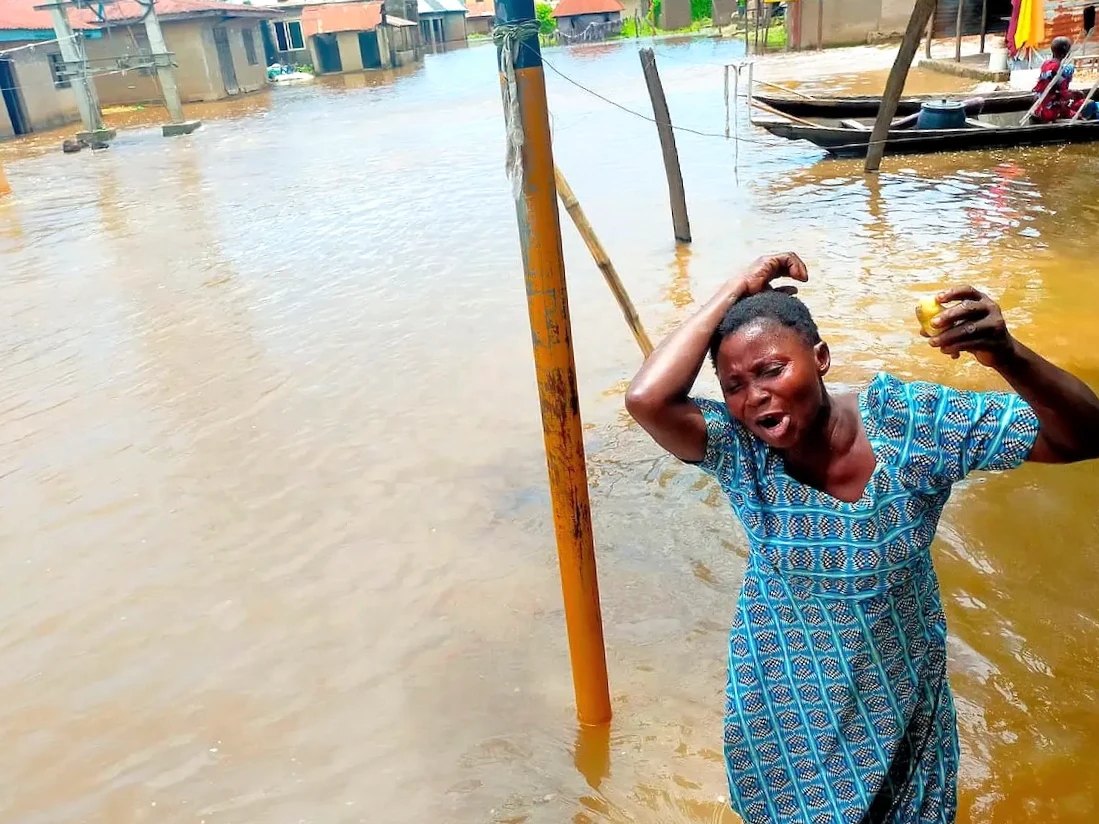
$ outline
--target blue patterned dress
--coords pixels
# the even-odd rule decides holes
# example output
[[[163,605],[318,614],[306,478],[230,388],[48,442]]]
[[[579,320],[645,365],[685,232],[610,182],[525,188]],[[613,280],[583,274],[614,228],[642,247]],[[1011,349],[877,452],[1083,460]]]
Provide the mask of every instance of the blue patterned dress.
[[[1001,470],[1019,466],[1030,452],[1039,430],[1036,415],[1026,403],[1012,394],[963,392],[927,383],[905,383],[883,373],[859,395],[860,414],[878,463],[860,500],[849,504],[787,476],[780,456],[731,419],[723,402],[695,400],[706,420],[708,441],[702,469],[717,478],[745,529],[750,547],[745,578],[730,636],[724,748],[732,806],[748,824],[907,824],[955,821],[958,748],[956,716],[946,673],[946,625],[929,548],[952,485],[973,470]]]

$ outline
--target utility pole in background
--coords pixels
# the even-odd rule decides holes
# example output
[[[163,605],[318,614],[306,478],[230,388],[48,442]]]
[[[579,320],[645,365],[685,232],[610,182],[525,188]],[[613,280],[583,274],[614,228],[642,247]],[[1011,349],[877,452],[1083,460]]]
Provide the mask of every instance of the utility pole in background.
[[[83,141],[105,142],[115,136],[104,128],[100,106],[94,85],[88,69],[88,63],[82,40],[77,37],[68,18],[66,8],[74,4],[68,0],[53,0],[43,5],[35,6],[35,10],[46,10],[50,13],[61,54],[66,64],[65,69],[70,78],[84,130],[77,138]]]
[[[162,126],[162,133],[165,137],[182,135],[192,133],[201,125],[201,121],[195,120],[187,121],[184,115],[175,74],[175,68],[171,54],[168,50],[155,8],[154,0],[149,0],[150,4],[144,19],[144,23],[152,56],[155,62],[157,74],[171,122]]]
[[[84,128],[77,138],[85,143],[102,145],[114,138],[115,133],[104,128],[100,106],[94,84],[94,75],[118,70],[155,68],[170,120],[161,130],[165,137],[192,133],[201,125],[201,121],[185,119],[177,84],[173,57],[167,46],[155,9],[155,0],[139,0],[136,5],[144,10],[140,18],[109,18],[106,10],[118,0],[51,0],[43,5],[34,7],[50,11],[59,46],[66,65],[66,74],[71,80]],[[82,37],[75,33],[66,13],[69,7],[92,14],[104,26],[143,23],[151,51],[146,61],[136,65],[128,55],[113,55],[95,61],[104,64],[95,69],[90,68]]]

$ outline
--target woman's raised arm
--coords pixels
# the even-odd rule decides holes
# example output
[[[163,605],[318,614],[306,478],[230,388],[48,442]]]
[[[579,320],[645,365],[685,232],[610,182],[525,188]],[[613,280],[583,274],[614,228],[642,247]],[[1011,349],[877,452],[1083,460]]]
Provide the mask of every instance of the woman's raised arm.
[[[929,341],[947,354],[957,357],[964,351],[972,352],[982,364],[996,370],[1033,409],[1039,419],[1039,435],[1027,460],[1046,463],[1068,463],[1099,457],[1099,398],[1086,384],[1017,341],[1009,332],[998,304],[985,294],[970,286],[962,286],[942,292],[937,299],[940,304],[958,302],[931,320],[935,327],[944,329]]]

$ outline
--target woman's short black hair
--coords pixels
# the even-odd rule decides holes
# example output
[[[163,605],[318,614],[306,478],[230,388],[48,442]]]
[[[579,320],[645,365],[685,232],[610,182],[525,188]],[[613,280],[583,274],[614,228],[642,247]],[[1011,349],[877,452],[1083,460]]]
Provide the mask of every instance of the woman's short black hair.
[[[711,360],[716,369],[717,353],[724,339],[755,320],[770,320],[797,331],[809,346],[814,346],[821,342],[819,331],[806,305],[796,297],[777,291],[765,291],[739,300],[728,310],[711,339],[709,351]]]

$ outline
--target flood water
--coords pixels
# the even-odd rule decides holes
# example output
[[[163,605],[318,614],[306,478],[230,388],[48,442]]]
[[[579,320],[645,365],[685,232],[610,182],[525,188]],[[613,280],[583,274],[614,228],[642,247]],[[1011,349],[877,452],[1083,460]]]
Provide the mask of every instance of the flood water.
[[[608,291],[571,225],[564,231],[615,718],[610,730],[579,731],[574,715],[513,205],[503,173],[503,121],[491,47],[435,55],[401,77],[326,81],[237,102],[191,137],[166,141],[149,125],[124,130],[110,151],[61,156],[54,136],[0,148],[15,195],[0,203],[0,548],[0,822],[68,822],[531,822],[730,822],[720,750],[726,639],[746,554],[743,536],[715,485],[660,453],[624,415],[621,395],[640,358]],[[679,133],[694,244],[675,249],[655,128],[547,72],[557,159],[657,338],[755,255],[793,248],[809,262],[814,280],[803,292],[833,350],[835,386],[856,386],[880,370],[977,389],[998,384],[974,362],[945,360],[920,341],[911,311],[917,296],[966,280],[1000,295],[1017,337],[1099,386],[1099,291],[1094,282],[1099,150],[1085,147],[888,159],[880,178],[740,125],[752,144]],[[956,490],[934,547],[952,636],[949,650],[963,738],[962,822],[1093,822],[1099,800],[1099,464],[974,478]],[[698,41],[656,47],[674,121],[706,133],[724,132],[721,66],[740,46]],[[555,68],[626,107],[648,107],[634,44],[546,52]],[[862,76],[839,52],[826,61],[836,89],[881,84],[888,55]],[[817,56],[768,58],[759,71],[777,81],[804,81]],[[951,79],[914,76],[922,88]]]

